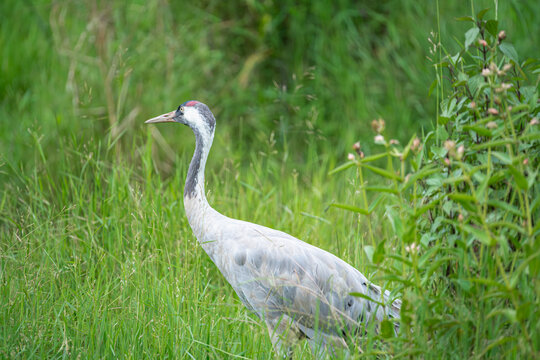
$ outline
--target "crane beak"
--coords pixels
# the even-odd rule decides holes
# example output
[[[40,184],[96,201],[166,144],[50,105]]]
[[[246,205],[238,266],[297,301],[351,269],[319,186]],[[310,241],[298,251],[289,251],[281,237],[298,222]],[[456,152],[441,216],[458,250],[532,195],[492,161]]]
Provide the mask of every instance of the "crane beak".
[[[146,121],[145,120],[145,124],[157,123],[172,122],[176,122],[174,119],[175,111],[171,111],[173,112],[166,113],[156,117],[150,119]]]

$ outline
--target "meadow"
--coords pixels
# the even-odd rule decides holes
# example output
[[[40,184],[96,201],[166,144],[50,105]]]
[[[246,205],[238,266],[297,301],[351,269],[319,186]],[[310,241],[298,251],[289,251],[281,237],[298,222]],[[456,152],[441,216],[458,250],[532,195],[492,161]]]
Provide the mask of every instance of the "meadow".
[[[183,210],[183,185],[194,144],[193,134],[183,126],[144,126],[145,119],[173,110],[185,100],[196,99],[207,104],[217,117],[216,137],[206,170],[208,201],[226,215],[282,230],[341,257],[379,284],[403,296],[402,333],[398,336],[372,330],[352,348],[352,358],[536,358],[540,352],[539,216],[540,212],[537,178],[540,158],[538,112],[540,5],[535,1],[361,1],[203,2],[133,1],[3,1],[0,5],[0,358],[94,358],[265,359],[273,357],[266,326],[245,308],[192,235]],[[312,359],[308,345],[301,343],[296,350],[294,359]]]

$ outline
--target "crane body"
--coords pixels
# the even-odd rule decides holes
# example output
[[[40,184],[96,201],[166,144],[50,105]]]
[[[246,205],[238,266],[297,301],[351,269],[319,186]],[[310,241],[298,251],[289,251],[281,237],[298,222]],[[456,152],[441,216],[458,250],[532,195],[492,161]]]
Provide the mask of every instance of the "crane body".
[[[150,119],[145,123],[176,122],[189,126],[196,135],[196,148],[189,168],[184,191],[184,206],[189,223],[198,242],[233,288],[245,306],[265,321],[275,350],[279,353],[288,354],[292,345],[297,341],[306,338],[315,351],[328,351],[338,347],[347,347],[345,340],[347,335],[363,331],[369,322],[379,323],[385,318],[395,319],[395,332],[399,327],[398,321],[401,303],[399,299],[391,299],[390,293],[369,282],[365,276],[352,266],[334,255],[283,232],[248,222],[230,218],[213,209],[206,199],[204,183],[205,164],[213,141],[216,120],[206,105],[196,101],[187,101],[175,111]]]

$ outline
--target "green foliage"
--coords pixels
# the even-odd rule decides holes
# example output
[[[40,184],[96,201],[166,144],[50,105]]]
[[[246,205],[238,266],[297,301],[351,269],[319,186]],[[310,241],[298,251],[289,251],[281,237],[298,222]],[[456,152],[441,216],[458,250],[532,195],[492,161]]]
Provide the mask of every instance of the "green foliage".
[[[387,187],[369,187],[369,181],[361,182],[361,195],[365,200],[367,190],[378,195],[374,202],[385,214],[384,220],[379,223],[384,239],[398,239],[397,249],[385,249],[384,240],[375,247],[365,247],[369,258],[381,272],[380,277],[392,281],[403,292],[402,329],[394,354],[430,353],[442,358],[478,356],[516,358],[532,358],[539,350],[538,326],[540,319],[539,285],[540,257],[540,220],[538,175],[540,162],[539,88],[540,59],[521,59],[496,20],[484,20],[486,11],[481,11],[475,16],[460,19],[473,23],[460,50],[450,55],[436,37],[432,39],[433,53],[444,54],[435,66],[437,77],[435,86],[439,94],[445,94],[435,128],[419,138],[414,135],[404,147],[384,138],[384,120],[374,120],[372,125],[377,134],[374,142],[385,147],[382,153],[365,157],[357,144],[355,161],[361,180],[369,171],[387,180]],[[373,212],[340,205],[344,208],[368,216]],[[372,159],[386,160],[386,166],[372,166]],[[341,171],[349,167],[349,163],[336,170]]]
[[[389,320],[381,325],[381,334],[362,337],[361,349],[353,357],[386,357],[389,354],[416,354],[428,358],[481,356],[529,352],[539,328],[532,325],[536,315],[538,254],[529,251],[536,235],[539,203],[535,182],[537,131],[531,124],[534,64],[524,64],[529,56],[537,56],[540,1],[498,0],[499,21],[487,20],[483,26],[490,37],[490,55],[500,70],[508,62],[516,64],[506,76],[519,77],[520,96],[516,81],[497,76],[478,77],[479,67],[467,69],[464,64],[483,62],[477,43],[481,30],[469,30],[475,21],[452,21],[471,6],[492,5],[493,0],[476,0],[470,4],[457,1],[0,1],[0,358],[269,358],[272,348],[265,327],[244,309],[234,292],[195,241],[182,210],[182,186],[194,139],[187,128],[142,126],[143,121],[192,98],[207,102],[219,120],[213,151],[207,168],[208,194],[211,205],[230,216],[283,230],[339,256],[381,284],[387,283],[405,296],[403,323],[417,329],[394,338]],[[474,112],[455,95],[437,111],[439,101],[425,100],[430,92],[440,100],[465,89],[444,83],[450,65],[433,84],[425,49],[431,29],[447,44],[454,35],[472,31],[446,50],[454,55],[466,41],[469,50],[449,60],[460,81],[476,92]],[[349,143],[360,139],[367,154],[379,146],[365,142],[371,136],[367,129],[371,118],[397,119],[386,125],[385,136],[408,143],[405,147],[385,146],[386,152],[362,158],[359,175],[327,176],[327,172],[343,159]],[[471,122],[462,125],[460,116],[484,118],[486,100],[478,95],[481,89],[491,97],[496,84],[513,82],[505,94],[494,93],[513,108],[510,112],[517,136],[508,136],[508,119],[493,115],[494,129]],[[445,159],[444,141],[465,132],[464,126],[481,141],[468,143],[466,138],[455,145],[466,144],[462,161],[453,159],[449,170],[434,159]],[[472,176],[461,190],[445,198],[445,189],[456,185],[443,182],[463,165]],[[410,134],[435,121],[434,112],[441,111],[434,131],[421,137],[424,149],[420,152]],[[506,29],[509,35],[492,53],[497,30]],[[312,359],[309,348],[301,344],[295,359]],[[479,228],[478,208],[484,210],[489,233]],[[449,232],[453,223],[464,235],[454,239]],[[328,208],[330,203],[369,215]],[[504,190],[514,197],[499,199],[492,194]],[[531,222],[522,215],[528,198]],[[429,58],[441,60],[439,47]],[[507,216],[492,223],[489,216]],[[358,164],[353,160],[343,166],[351,168]],[[491,164],[473,173],[473,167]],[[479,154],[492,154],[485,162]],[[394,157],[397,150],[406,160]]]

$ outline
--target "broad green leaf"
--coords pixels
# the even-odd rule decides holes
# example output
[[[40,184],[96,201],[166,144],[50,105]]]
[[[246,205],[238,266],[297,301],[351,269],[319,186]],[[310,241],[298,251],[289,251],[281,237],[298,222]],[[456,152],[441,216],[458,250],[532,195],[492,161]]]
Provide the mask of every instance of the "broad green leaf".
[[[493,151],[492,154],[494,156],[498,159],[504,164],[508,165],[512,164],[512,160],[508,154],[506,153],[499,152]]]
[[[524,141],[531,140],[539,140],[540,138],[540,132],[534,132],[536,133],[531,133],[520,136],[520,140]]]
[[[511,229],[515,231],[524,235],[528,235],[527,234],[526,228],[522,226],[512,222],[504,221],[496,221],[494,222],[490,222],[488,225],[490,229],[494,227],[494,233],[500,232],[502,228]]]
[[[530,317],[531,309],[532,308],[534,308],[534,305],[531,304],[531,302],[525,302],[519,306],[516,313],[517,317],[518,320],[523,321]]]
[[[460,17],[456,18],[456,21],[466,21],[475,22],[475,20],[470,16],[462,16],[464,17]]]
[[[519,104],[514,106],[513,106],[511,110],[511,113],[515,113],[523,111],[528,111],[530,107],[528,104]]]
[[[414,134],[410,139],[408,143],[405,147],[403,151],[402,157],[402,161],[404,161],[407,159],[410,152],[411,147],[413,143],[416,138],[416,134]]]
[[[496,243],[495,239],[494,239],[483,229],[479,229],[469,225],[463,225],[464,230],[471,234],[478,240],[486,245],[491,246],[495,245]]]
[[[487,201],[487,205],[494,207],[504,210],[518,216],[522,216],[522,213],[514,206],[505,202],[499,200],[493,199],[491,199]]]
[[[345,204],[333,203],[334,204],[330,204],[330,206],[343,209],[346,210],[362,214],[363,215],[369,215],[369,211],[365,209],[349,205]]]
[[[404,183],[401,189],[402,191],[405,190],[412,185],[419,179],[423,179],[439,171],[439,169],[435,167],[435,165],[430,164],[417,172],[409,176],[408,181]]]
[[[382,240],[377,246],[373,255],[373,263],[378,264],[379,264],[384,260],[385,256],[385,240]]]
[[[471,130],[482,136],[490,137],[492,136],[492,132],[488,129],[486,127],[475,125],[466,125],[462,128],[466,130]]]
[[[472,286],[471,282],[470,282],[465,279],[457,279],[455,280],[454,280],[464,291],[468,293],[472,287]]]
[[[498,21],[492,19],[487,21],[485,26],[487,31],[493,36],[496,37],[498,36]]]
[[[510,60],[512,60],[515,64],[519,63],[518,59],[518,55],[513,45],[507,42],[502,42],[499,46],[500,51]]]
[[[457,193],[452,193],[448,195],[450,199],[454,200],[461,203],[466,202],[473,204],[474,204],[477,202],[475,198],[472,195],[463,193],[455,192]]]
[[[364,252],[365,252],[368,259],[372,264],[373,262],[373,258],[374,250],[373,246],[369,245],[365,245],[367,246],[364,246]]]
[[[444,203],[443,204],[442,208],[446,215],[449,216],[452,211],[456,206],[457,205],[453,202],[449,201]]]
[[[441,114],[439,117],[439,123],[443,125],[446,125],[451,119],[451,117],[450,116],[446,116]]]
[[[440,187],[443,185],[444,179],[440,174],[437,174],[427,179],[426,180],[426,184],[432,186],[439,188]]]
[[[436,245],[436,246],[429,247],[427,251],[422,255],[418,261],[418,267],[420,268],[424,268],[426,264],[426,263],[431,262],[434,257],[436,257],[441,250],[441,246],[440,245]]]
[[[444,148],[443,147],[431,146],[431,152],[436,155],[440,158],[444,158],[447,153],[447,150]]]
[[[451,184],[460,183],[464,181],[466,181],[467,177],[462,175],[458,175],[460,176],[453,176],[444,180],[443,183],[446,184]]]
[[[489,10],[489,8],[485,8],[481,10],[477,13],[476,17],[478,20],[482,20],[484,16]]]
[[[387,256],[390,258],[394,259],[397,261],[407,265],[408,266],[412,267],[413,265],[412,261],[409,259],[399,255],[393,254],[388,254]]]
[[[388,155],[385,153],[379,153],[381,154],[377,154],[369,156],[368,156],[360,160],[361,164],[362,163],[372,162],[378,160]]]
[[[510,172],[513,176],[520,190],[527,190],[528,187],[528,183],[526,177],[517,169],[512,165],[509,165],[508,168]]]
[[[438,83],[438,80],[436,79],[431,83],[428,93],[428,97],[430,97],[433,91],[436,87]]]
[[[489,185],[495,184],[504,179],[506,179],[507,175],[505,171],[500,170],[492,174],[491,175],[489,179]]]
[[[444,257],[436,259],[436,260],[429,263],[429,267],[426,272],[427,276],[430,276],[442,265],[452,261],[455,260],[454,257],[450,256],[444,256]]]
[[[333,175],[337,173],[341,172],[352,167],[356,165],[356,163],[351,161],[346,163],[345,163],[330,171],[329,174],[329,175]]]
[[[508,308],[504,308],[506,309],[495,309],[490,312],[485,318],[489,319],[495,316],[503,315],[512,323],[517,323],[517,321],[516,310]]]
[[[472,150],[478,150],[485,149],[491,147],[503,146],[509,144],[513,144],[515,141],[511,139],[503,139],[499,140],[496,140],[484,143],[478,144],[476,144],[472,146],[471,147]]]
[[[457,102],[456,98],[452,98],[450,101],[442,104],[442,110],[439,118],[444,121],[446,122],[438,121],[444,125],[454,116],[454,110],[456,106]],[[446,120],[443,119],[448,119]]]
[[[385,319],[381,322],[380,327],[381,336],[384,338],[390,338],[394,336],[394,327],[393,323],[386,319]]]
[[[384,177],[395,180],[402,181],[402,178],[398,175],[386,170],[376,167],[368,165],[362,163],[362,166],[375,173]]]
[[[474,41],[475,41],[479,33],[479,29],[478,27],[474,27],[472,28],[466,32],[465,37],[465,43],[464,45],[466,50]]]
[[[475,96],[477,92],[485,82],[485,78],[481,75],[476,75],[469,78],[467,83],[468,83],[469,88],[472,93],[473,96]]]

